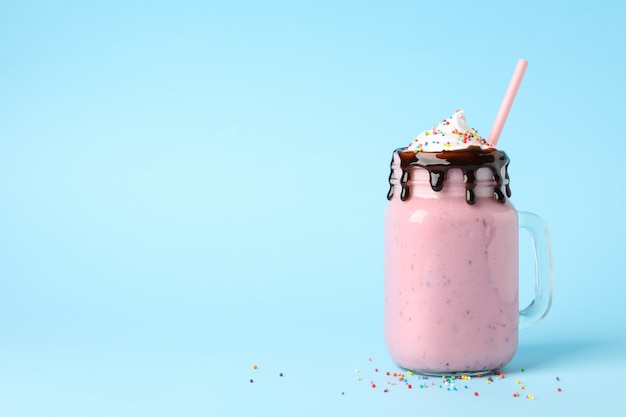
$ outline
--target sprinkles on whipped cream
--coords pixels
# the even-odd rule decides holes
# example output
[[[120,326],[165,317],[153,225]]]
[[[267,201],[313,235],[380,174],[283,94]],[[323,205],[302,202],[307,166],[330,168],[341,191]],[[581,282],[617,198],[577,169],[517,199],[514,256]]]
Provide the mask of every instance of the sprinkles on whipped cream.
[[[430,129],[419,134],[404,150],[418,152],[440,152],[446,150],[451,150],[464,149],[470,146],[479,146],[484,149],[495,147],[485,139],[479,135],[477,130],[468,126],[466,119],[462,110],[456,110],[452,116],[448,119],[444,119],[439,122]]]

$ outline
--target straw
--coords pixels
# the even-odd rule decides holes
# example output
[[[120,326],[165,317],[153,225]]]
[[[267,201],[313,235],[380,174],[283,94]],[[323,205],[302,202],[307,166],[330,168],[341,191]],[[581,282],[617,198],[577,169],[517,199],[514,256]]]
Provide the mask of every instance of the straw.
[[[518,89],[520,85],[525,71],[528,64],[527,60],[519,59],[508,87],[489,136],[488,141],[490,143],[495,147],[498,141],[503,128],[516,95]]]

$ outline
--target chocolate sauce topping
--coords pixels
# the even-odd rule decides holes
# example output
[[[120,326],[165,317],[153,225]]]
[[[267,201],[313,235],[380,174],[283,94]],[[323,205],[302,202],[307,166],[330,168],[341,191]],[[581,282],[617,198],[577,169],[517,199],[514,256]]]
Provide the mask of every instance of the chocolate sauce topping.
[[[499,203],[504,203],[507,197],[511,196],[508,171],[509,160],[506,154],[493,148],[483,149],[478,146],[471,146],[465,149],[436,152],[421,152],[407,151],[401,148],[394,150],[394,156],[397,152],[400,159],[401,178],[399,182],[401,187],[400,197],[403,202],[410,197],[409,183],[411,178],[411,167],[416,166],[424,168],[429,172],[431,188],[437,192],[443,189],[447,173],[451,169],[458,168],[463,172],[466,191],[466,200],[468,204],[474,204],[476,200],[474,189],[476,185],[476,172],[479,168],[488,167],[492,172],[496,184],[494,188],[494,197]],[[394,160],[392,156],[392,166],[389,178],[390,187],[387,197],[388,201],[394,196],[394,186],[392,182],[394,178],[393,164]],[[505,179],[500,175],[504,167]],[[504,185],[505,193],[501,192]]]

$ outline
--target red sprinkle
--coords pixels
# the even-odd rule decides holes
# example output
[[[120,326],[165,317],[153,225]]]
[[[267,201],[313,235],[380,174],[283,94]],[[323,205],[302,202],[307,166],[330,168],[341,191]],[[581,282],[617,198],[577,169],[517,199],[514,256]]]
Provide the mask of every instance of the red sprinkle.
[[[475,397],[479,396],[479,393],[478,392],[474,392],[474,396],[477,396]]]
[[[410,389],[412,388],[412,385],[410,384],[409,383],[407,387]]]

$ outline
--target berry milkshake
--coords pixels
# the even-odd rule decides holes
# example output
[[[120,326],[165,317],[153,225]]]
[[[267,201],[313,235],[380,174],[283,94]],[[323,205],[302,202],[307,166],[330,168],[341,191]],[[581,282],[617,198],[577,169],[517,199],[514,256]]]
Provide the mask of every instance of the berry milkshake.
[[[509,159],[468,126],[462,111],[456,111],[451,118],[445,119],[421,134],[405,148],[394,150],[390,176],[389,203],[385,215],[385,340],[392,358],[402,367],[424,373],[440,374],[488,372],[500,368],[511,360],[517,348],[519,311],[518,297],[518,214],[507,197],[511,195],[507,170]]]

